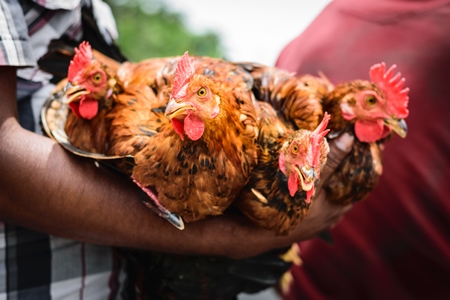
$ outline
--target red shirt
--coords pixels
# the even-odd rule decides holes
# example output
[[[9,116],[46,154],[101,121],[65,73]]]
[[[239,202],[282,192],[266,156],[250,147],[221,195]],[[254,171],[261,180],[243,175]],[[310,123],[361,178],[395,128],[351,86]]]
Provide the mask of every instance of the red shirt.
[[[330,246],[318,239],[301,243],[303,266],[291,269],[295,282],[285,299],[450,299],[450,1],[333,0],[310,26],[283,50],[277,62],[277,66],[294,72],[316,74],[320,70],[334,83],[360,78],[369,80],[369,69],[373,64],[384,61],[389,68],[393,63],[406,79],[405,86],[410,87],[409,97],[408,136],[404,139],[397,136],[387,142],[383,157],[384,168],[379,184],[369,197],[357,204],[333,230],[334,245]]]

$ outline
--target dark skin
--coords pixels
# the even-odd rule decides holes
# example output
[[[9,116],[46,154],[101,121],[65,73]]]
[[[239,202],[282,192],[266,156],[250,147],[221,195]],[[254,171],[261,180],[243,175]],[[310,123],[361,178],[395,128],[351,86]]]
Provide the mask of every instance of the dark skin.
[[[344,213],[349,210],[350,206],[341,207],[330,203],[326,200],[320,185],[316,188],[316,197],[309,214],[299,226],[289,235],[276,238],[272,232],[254,226],[245,217],[225,215],[187,224],[184,230],[180,231],[145,207],[140,201],[141,193],[135,185],[107,169],[95,166],[90,160],[75,156],[66,151],[52,140],[23,129],[18,123],[16,103],[16,67],[0,67],[0,104],[0,171],[0,220],[6,222],[57,236],[98,244],[136,248],[187,254],[223,255],[234,258],[242,258],[259,254],[268,250],[311,238],[321,231],[335,224]],[[346,154],[342,149],[351,147],[352,139],[347,136],[340,140],[340,149],[333,142],[327,165],[321,176],[323,183]]]

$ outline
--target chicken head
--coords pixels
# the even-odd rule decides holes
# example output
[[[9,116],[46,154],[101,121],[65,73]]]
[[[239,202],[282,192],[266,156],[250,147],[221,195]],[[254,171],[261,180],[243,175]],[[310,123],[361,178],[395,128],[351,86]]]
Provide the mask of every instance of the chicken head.
[[[180,136],[183,141],[185,133],[189,139],[196,141],[201,138],[205,129],[205,120],[216,118],[220,111],[220,97],[217,93],[216,88],[217,83],[205,76],[199,74],[195,74],[195,68],[186,51],[178,63],[173,84],[170,100],[166,108],[166,115],[171,121],[174,129]]]
[[[105,100],[110,98],[113,92],[113,87],[115,84],[115,80],[106,66],[93,58],[91,46],[88,42],[82,42],[75,50],[75,55],[69,66],[68,73],[68,84],[66,87],[66,97],[68,105],[77,117],[90,120],[96,116],[99,108],[99,101]]]
[[[320,171],[326,162],[327,155],[329,151],[329,147],[325,137],[330,130],[326,128],[330,119],[330,115],[326,112],[322,121],[313,132],[305,130],[297,130],[287,139],[282,148],[279,158],[279,168],[288,178],[288,187],[291,197],[300,189],[306,192],[306,202],[310,203],[311,198],[314,193],[314,184],[320,175]]]
[[[396,66],[394,65],[387,71],[384,63],[371,66],[370,73],[372,81],[355,81],[350,87],[354,90],[348,93],[342,100],[340,107],[344,120],[355,120],[355,133],[358,139],[362,142],[375,142],[385,137],[393,131],[397,133],[400,137],[405,137],[407,133],[407,126],[404,120],[408,115],[409,112],[407,108],[409,99],[407,95],[410,88],[403,88],[404,80],[399,72],[395,76],[391,76]]]

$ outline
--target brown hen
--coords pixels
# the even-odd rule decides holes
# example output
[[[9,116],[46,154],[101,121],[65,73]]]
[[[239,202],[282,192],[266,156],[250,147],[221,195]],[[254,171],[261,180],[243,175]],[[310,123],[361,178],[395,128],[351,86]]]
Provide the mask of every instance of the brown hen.
[[[385,63],[373,65],[369,72],[372,81],[358,80],[340,84],[324,100],[323,107],[334,116],[329,125],[330,131],[329,138],[331,139],[345,132],[352,134],[356,137],[352,150],[341,163],[334,174],[324,184],[329,201],[340,204],[347,204],[362,200],[375,187],[382,172],[382,147],[387,138],[391,136],[392,131],[402,137],[406,137],[407,129],[404,119],[408,116],[408,88],[403,88],[404,79],[398,73],[393,77],[395,65],[386,71]]]
[[[245,70],[219,59],[203,57],[192,59],[186,53],[182,58],[167,58],[164,67],[159,69],[161,59],[156,60],[157,68],[152,67],[150,60],[136,69],[146,73],[146,78],[136,71],[129,73],[140,79],[129,79],[128,87],[124,88],[124,93],[131,93],[131,97],[123,98],[121,94],[117,98],[119,103],[110,114],[112,118],[111,139],[109,155],[134,155],[135,163],[132,173],[135,182],[155,200],[170,211],[179,215],[188,222],[202,219],[208,216],[222,214],[249,179],[251,172],[257,161],[255,138],[257,133],[255,111],[252,94],[246,80],[249,75]],[[148,94],[155,90],[156,103],[166,96],[171,96],[165,111],[171,122],[164,120],[160,114],[155,114],[159,104],[139,103],[137,93]],[[134,141],[129,145],[130,137],[124,137],[124,132],[140,135],[139,142]],[[171,95],[167,93],[167,87],[171,88]],[[125,147],[120,143],[129,143]]]
[[[330,117],[326,112],[323,119],[314,131],[304,130],[292,130],[279,120],[275,110],[267,102],[260,103],[259,126],[260,133],[257,141],[259,148],[258,163],[253,172],[250,180],[234,204],[249,218],[258,225],[267,229],[274,231],[276,235],[285,235],[299,223],[308,213],[314,191],[314,187],[320,176],[320,172],[326,162],[329,149],[327,141],[324,137],[328,132],[326,128]]]

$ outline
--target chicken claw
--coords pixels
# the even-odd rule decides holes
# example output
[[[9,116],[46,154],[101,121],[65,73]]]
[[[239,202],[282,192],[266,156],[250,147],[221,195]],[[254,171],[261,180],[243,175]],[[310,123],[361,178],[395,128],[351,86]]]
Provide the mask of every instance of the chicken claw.
[[[149,197],[144,199],[143,203],[154,212],[161,217],[165,219],[179,230],[184,230],[184,223],[181,217],[177,213],[173,213],[168,210],[158,201],[157,197],[154,192],[150,189],[143,186],[133,178],[133,182],[139,186]],[[154,200],[151,202],[149,199]]]

